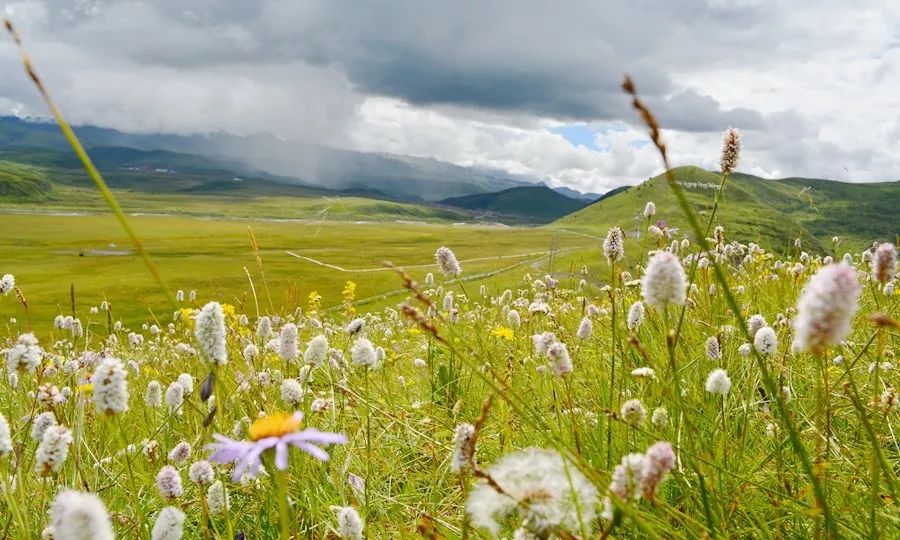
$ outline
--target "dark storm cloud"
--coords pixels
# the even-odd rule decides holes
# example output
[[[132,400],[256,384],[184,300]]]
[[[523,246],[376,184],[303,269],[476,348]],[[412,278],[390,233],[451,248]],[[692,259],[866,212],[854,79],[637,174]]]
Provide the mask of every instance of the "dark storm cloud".
[[[675,94],[665,62],[708,61],[717,39],[697,32],[690,42],[684,39],[690,28],[727,22],[722,15],[693,0],[630,3],[585,1],[566,3],[565,10],[555,3],[487,2],[421,2],[415,1],[347,2],[165,0],[158,2],[48,2],[48,32],[100,54],[109,54],[110,44],[115,44],[115,53],[136,63],[184,69],[200,69],[223,65],[307,63],[337,68],[358,92],[398,98],[416,105],[454,105],[574,121],[614,120],[627,116],[627,102],[619,87],[623,73],[631,72],[645,97],[653,99],[672,129],[718,130],[732,119],[760,126],[761,116],[745,110],[724,111],[716,100],[692,91]],[[743,9],[740,15],[751,19],[755,12]],[[685,56],[686,49],[698,52],[694,59]],[[681,54],[667,54],[669,48],[681,50]],[[696,43],[704,35],[704,48]]]

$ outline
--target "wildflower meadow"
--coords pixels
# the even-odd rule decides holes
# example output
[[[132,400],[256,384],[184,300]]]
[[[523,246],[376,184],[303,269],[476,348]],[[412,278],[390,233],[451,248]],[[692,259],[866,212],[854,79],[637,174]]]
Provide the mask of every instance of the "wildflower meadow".
[[[354,280],[343,280],[340,298],[309,293],[300,307],[274,303],[264,261],[251,228],[247,242],[257,266],[243,268],[242,293],[231,298],[177,282],[170,285],[24,56],[26,68],[156,285],[163,310],[121,305],[129,298],[84,297],[72,286],[69,304],[35,306],[39,283],[17,278],[17,259],[0,261],[0,306],[16,313],[3,323],[0,350],[7,371],[0,384],[0,537],[64,540],[299,539],[501,538],[512,539],[665,538],[900,538],[900,443],[897,438],[900,377],[896,238],[869,238],[863,247],[844,241],[839,230],[828,244],[798,236],[790,245],[764,245],[735,234],[717,212],[742,154],[741,134],[726,130],[716,180],[702,213],[691,203],[671,168],[661,128],[628,77],[622,85],[662,161],[676,213],[664,216],[660,200],[640,200],[646,234],[630,235],[626,223],[579,235],[589,245],[584,266],[522,262],[467,282],[471,263],[511,256],[502,252],[461,260],[450,242],[434,242],[422,256],[430,262],[404,268],[386,261],[377,269],[398,293],[361,303]],[[346,269],[311,259],[334,274]],[[212,275],[223,270],[209,263],[202,271]]]
[[[113,318],[115,307],[104,301],[84,313],[59,310],[51,332],[31,333],[25,316],[10,326],[3,350],[7,371],[0,399],[3,529],[7,537],[72,539],[151,538],[503,538],[893,537],[897,531],[897,342],[896,247],[888,241],[843,254],[835,237],[833,254],[807,253],[801,244],[769,247],[729,240],[727,226],[708,221],[704,236],[663,231],[637,243],[613,227],[594,249],[607,274],[581,270],[534,276],[525,268],[512,288],[465,287],[466,270],[449,246],[435,246],[435,265],[414,273],[393,270],[408,299],[394,307],[362,313],[354,306],[351,281],[340,309],[324,311],[316,298],[296,311],[268,310],[251,276],[253,301],[245,311],[178,289],[173,310],[133,327]],[[6,273],[0,281],[3,303],[27,297],[29,285]],[[722,161],[723,186],[740,150],[737,132],[727,132]],[[645,217],[657,217],[654,201],[646,201]]]

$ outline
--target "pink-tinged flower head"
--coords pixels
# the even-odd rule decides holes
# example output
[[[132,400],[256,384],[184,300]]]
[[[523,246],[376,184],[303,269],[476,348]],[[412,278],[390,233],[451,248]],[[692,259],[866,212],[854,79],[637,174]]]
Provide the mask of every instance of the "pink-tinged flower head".
[[[666,476],[674,467],[676,458],[670,442],[661,441],[650,446],[646,452],[644,462],[644,468],[640,486],[643,497],[647,499],[653,499],[657,492],[659,486]]]
[[[811,350],[817,354],[822,352],[825,347],[839,343],[849,332],[852,319],[858,309],[858,299],[860,287],[855,270],[843,263],[826,265],[810,278],[799,298],[797,307],[798,314],[794,321],[795,336],[803,350]]]
[[[603,243],[603,251],[609,263],[611,264],[624,258],[624,235],[622,229],[618,227],[612,227],[609,231]]]
[[[686,299],[687,280],[683,269],[678,257],[671,253],[662,251],[655,254],[649,259],[642,281],[642,293],[645,303],[659,310],[663,310],[669,304],[683,305]]]
[[[739,131],[734,128],[729,128],[725,133],[723,139],[723,144],[722,153],[720,161],[721,170],[722,174],[731,174],[737,166],[740,157],[741,143],[741,137]]]
[[[897,256],[896,250],[893,244],[889,243],[883,243],[876,248],[871,262],[872,274],[872,278],[880,283],[885,284],[892,280],[896,272]]]
[[[261,458],[265,452],[274,450],[274,465],[280,470],[286,470],[288,465],[288,449],[292,446],[301,450],[321,461],[327,461],[330,457],[320,446],[346,443],[347,439],[343,434],[319,431],[311,428],[300,430],[303,414],[297,411],[294,415],[282,414],[275,414],[258,419],[249,429],[250,441],[235,441],[219,434],[213,435],[217,442],[205,446],[211,453],[209,460],[218,463],[235,463],[232,479],[237,482],[245,471],[251,477],[256,475],[262,465]]]
[[[435,255],[436,263],[443,274],[450,276],[457,276],[461,274],[461,267],[453,251],[445,246],[441,246],[436,252]]]

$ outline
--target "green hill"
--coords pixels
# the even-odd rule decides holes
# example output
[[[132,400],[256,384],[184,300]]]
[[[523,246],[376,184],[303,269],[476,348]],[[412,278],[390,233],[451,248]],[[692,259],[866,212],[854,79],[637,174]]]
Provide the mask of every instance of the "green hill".
[[[586,202],[573,199],[543,185],[516,187],[493,193],[478,194],[442,200],[441,204],[465,209],[486,215],[502,221],[521,221],[539,223],[547,223],[573,212],[585,206]]]
[[[824,252],[831,244],[831,236],[845,237],[844,247],[861,247],[874,240],[893,240],[898,231],[898,202],[900,198],[900,182],[853,184],[826,180],[793,178],[777,180],[769,180],[738,173],[729,179],[715,222],[724,226],[730,238],[745,241],[754,241],[773,248],[790,246],[795,237],[804,237],[804,249]],[[687,225],[663,174],[608,197],[556,221],[552,225],[602,235],[610,226],[618,225],[628,232],[640,231],[644,235],[648,224],[642,213],[646,203],[653,200],[658,210],[653,220],[664,220],[671,227],[677,227],[687,234]],[[721,176],[696,167],[679,167],[673,171],[684,188],[693,207],[703,216],[709,216]]]
[[[38,201],[46,198],[52,189],[51,183],[47,180],[43,171],[39,168],[7,161],[0,161],[0,200],[9,201]]]

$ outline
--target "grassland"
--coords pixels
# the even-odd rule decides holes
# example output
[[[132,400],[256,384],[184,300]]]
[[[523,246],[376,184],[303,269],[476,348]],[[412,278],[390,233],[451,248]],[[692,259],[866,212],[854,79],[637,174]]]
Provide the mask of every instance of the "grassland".
[[[552,268],[576,268],[597,240],[582,235],[555,230],[457,225],[449,223],[341,222],[315,217],[315,213],[306,221],[290,221],[143,215],[131,217],[134,225],[171,289],[196,290],[201,298],[215,298],[254,312],[244,268],[249,270],[267,310],[275,306],[286,312],[307,305],[308,294],[316,290],[323,298],[324,307],[339,304],[346,281],[357,282],[357,299],[374,297],[401,287],[397,275],[380,267],[385,259],[402,266],[432,265],[434,249],[444,244],[454,244],[468,275],[493,274],[471,282],[476,289],[480,284],[511,285],[522,275],[500,270],[525,267],[539,276]],[[45,332],[54,315],[71,313],[70,287],[75,287],[76,313],[82,315],[105,299],[113,305],[113,316],[131,324],[152,315],[167,323],[171,318],[172,306],[168,306],[112,216],[102,215],[0,214],[0,260],[4,261],[2,272],[12,272],[26,293],[35,327]],[[9,296],[0,303],[0,321],[14,316],[24,323],[22,308]],[[248,236],[248,227],[252,225],[264,264],[271,305]],[[344,201],[357,211],[387,203],[371,201]],[[290,256],[287,251],[351,271],[344,272]],[[416,268],[414,274],[420,281],[434,267]],[[392,303],[390,299],[378,299],[373,307]],[[236,213],[260,211],[243,206]],[[211,200],[185,204],[213,205]],[[130,203],[127,196],[122,198],[127,209]]]
[[[802,248],[808,251],[841,255],[841,250],[860,249],[874,240],[893,241],[897,232],[897,206],[900,199],[900,182],[857,184],[797,178],[777,180],[766,180],[753,176],[738,174],[728,179],[717,214],[716,224],[724,225],[733,237],[745,242],[755,242],[765,246],[776,246],[780,249],[790,249],[795,238],[801,238]],[[610,226],[617,225],[628,231],[646,232],[648,221],[642,214],[646,202],[653,201],[658,209],[650,224],[661,218],[670,226],[685,230],[686,224],[663,176],[658,176],[571,214],[555,222],[553,226],[588,231],[604,230]],[[684,187],[690,202],[701,217],[710,215],[722,176],[694,167],[680,167],[672,170]],[[836,247],[831,242],[832,236],[841,236],[843,243]]]

